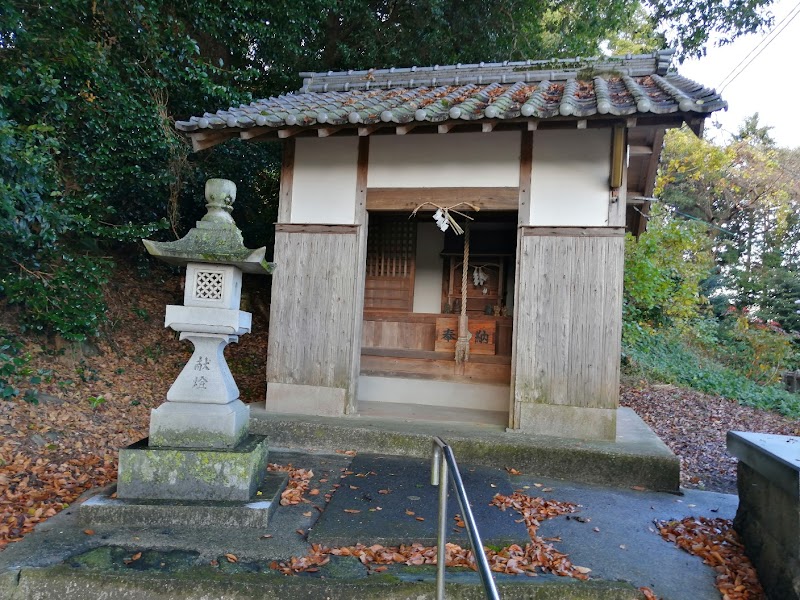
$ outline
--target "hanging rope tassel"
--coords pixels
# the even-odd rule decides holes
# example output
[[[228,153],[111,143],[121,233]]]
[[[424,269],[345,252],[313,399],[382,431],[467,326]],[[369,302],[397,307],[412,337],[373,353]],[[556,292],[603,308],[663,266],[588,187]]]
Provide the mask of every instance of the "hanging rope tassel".
[[[469,221],[466,222],[464,233],[464,246],[462,270],[461,295],[461,311],[459,319],[459,324],[458,337],[455,350],[455,359],[457,364],[463,364],[469,360],[469,342],[471,335],[468,329],[467,304],[467,287],[469,264],[470,240],[470,232]]]

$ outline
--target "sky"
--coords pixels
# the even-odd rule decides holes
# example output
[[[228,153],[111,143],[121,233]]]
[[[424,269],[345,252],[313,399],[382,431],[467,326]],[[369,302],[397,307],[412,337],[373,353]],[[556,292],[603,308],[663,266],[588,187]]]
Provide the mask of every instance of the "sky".
[[[737,131],[744,118],[758,111],[761,125],[768,125],[774,128],[769,132],[779,146],[794,148],[800,147],[800,120],[795,103],[800,87],[800,81],[795,73],[795,61],[800,51],[800,0],[777,0],[770,9],[775,17],[775,31],[786,26],[763,50],[739,75],[722,90],[721,95],[728,102],[729,110],[716,112],[714,117],[706,121],[706,131],[711,138],[723,142],[728,141],[731,135]],[[720,85],[742,60],[756,53],[759,42],[770,34],[766,32],[741,37],[731,44],[723,47],[709,47],[706,56],[700,59],[691,59],[677,66],[679,73],[707,87],[721,89]],[[782,19],[792,14],[797,18],[788,17],[781,25]]]

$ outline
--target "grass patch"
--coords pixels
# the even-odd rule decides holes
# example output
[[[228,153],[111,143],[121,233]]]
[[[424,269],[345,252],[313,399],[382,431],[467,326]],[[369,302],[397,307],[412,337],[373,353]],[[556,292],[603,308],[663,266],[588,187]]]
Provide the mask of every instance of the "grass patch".
[[[790,393],[777,385],[760,385],[734,370],[698,353],[687,345],[675,331],[650,331],[635,327],[626,330],[623,340],[623,359],[626,371],[630,374],[686,387],[735,400],[744,405],[762,409],[776,411],[790,418],[800,418],[800,395]]]

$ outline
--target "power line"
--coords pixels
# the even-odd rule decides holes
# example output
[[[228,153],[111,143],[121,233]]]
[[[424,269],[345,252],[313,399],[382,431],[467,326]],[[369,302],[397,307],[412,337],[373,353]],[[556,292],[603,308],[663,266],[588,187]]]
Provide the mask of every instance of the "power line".
[[[727,81],[737,70],[741,66],[764,44],[769,45],[785,27],[780,27],[791,17],[793,18],[792,14],[800,7],[800,2],[797,3],[781,21],[770,30],[767,35],[762,38],[758,43],[723,79],[718,86],[724,89],[731,81]],[[781,28],[779,32],[777,28]],[[759,52],[763,51],[763,47]],[[742,70],[748,66],[746,65]]]
[[[798,2],[784,18],[772,29],[768,35],[761,39],[759,43],[727,74],[718,87],[720,94],[729,85],[776,39],[800,13],[800,2]]]

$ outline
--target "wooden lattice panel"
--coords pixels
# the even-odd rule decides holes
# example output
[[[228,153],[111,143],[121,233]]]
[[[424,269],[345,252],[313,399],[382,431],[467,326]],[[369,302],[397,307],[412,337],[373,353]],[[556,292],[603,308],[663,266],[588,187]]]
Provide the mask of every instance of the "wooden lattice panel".
[[[370,218],[368,233],[365,290],[365,310],[384,310],[410,312],[413,308],[413,297],[416,247],[416,223],[408,221],[405,217],[376,216]]]

